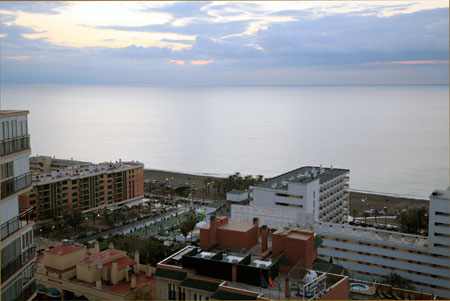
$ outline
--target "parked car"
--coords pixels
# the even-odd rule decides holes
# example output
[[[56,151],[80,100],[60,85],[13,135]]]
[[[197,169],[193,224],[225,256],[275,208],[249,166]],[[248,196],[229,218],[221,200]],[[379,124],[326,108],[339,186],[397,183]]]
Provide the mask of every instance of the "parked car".
[[[386,226],[387,231],[388,230],[392,230],[393,228],[393,226],[389,224]]]
[[[86,233],[86,236],[90,236],[94,234],[94,232],[92,231],[90,231]]]
[[[123,224],[124,223],[121,222],[117,223],[113,226],[118,227],[119,227],[123,225]]]

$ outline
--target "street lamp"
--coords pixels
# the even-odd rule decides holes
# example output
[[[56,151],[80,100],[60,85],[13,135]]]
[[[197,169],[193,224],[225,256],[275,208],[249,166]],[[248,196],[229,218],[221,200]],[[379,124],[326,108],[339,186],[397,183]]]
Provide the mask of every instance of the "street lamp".
[[[385,217],[385,227],[387,223],[387,208],[385,205],[384,209]]]

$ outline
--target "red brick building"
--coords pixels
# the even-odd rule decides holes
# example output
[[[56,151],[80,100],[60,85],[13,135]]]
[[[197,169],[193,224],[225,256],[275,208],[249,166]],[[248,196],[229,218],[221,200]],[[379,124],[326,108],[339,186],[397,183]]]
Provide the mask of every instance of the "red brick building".
[[[53,213],[60,214],[65,211],[70,210],[79,210],[85,212],[96,208],[100,208],[106,205],[127,203],[144,197],[144,186],[143,182],[144,174],[144,165],[139,162],[118,162],[114,163],[108,163],[108,162],[81,167],[79,166],[70,166],[65,169],[48,173],[43,173],[32,176],[33,189],[19,197],[19,205],[21,210],[25,210],[31,207],[35,208],[35,217],[37,220],[51,217]]]

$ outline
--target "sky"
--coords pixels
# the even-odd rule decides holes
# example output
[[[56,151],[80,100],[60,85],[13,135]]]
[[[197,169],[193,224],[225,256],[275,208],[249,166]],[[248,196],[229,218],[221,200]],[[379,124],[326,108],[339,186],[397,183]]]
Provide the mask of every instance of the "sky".
[[[449,84],[449,1],[386,1],[224,2],[219,1],[159,2],[118,2],[92,2],[88,1],[72,2],[1,2],[0,3],[0,67],[1,83],[47,84],[200,85],[240,85],[357,84]]]

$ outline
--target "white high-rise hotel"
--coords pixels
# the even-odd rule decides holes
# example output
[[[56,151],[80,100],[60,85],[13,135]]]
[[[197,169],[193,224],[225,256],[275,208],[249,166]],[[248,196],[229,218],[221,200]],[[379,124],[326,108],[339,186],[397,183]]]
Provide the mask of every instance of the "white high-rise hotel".
[[[343,169],[316,167],[309,166],[300,168],[278,176],[253,187],[253,203],[249,206],[232,205],[232,219],[242,222],[251,222],[253,217],[258,217],[262,223],[274,228],[285,226],[298,226],[311,228],[314,222],[324,221],[340,223],[347,220],[349,211],[349,197],[348,192],[349,170]]]
[[[379,281],[383,276],[394,272],[410,280],[417,290],[450,299],[450,207],[449,190],[436,190],[430,196],[428,236],[424,236],[347,225],[348,209],[348,178],[349,170],[341,169],[303,167],[277,177],[253,187],[253,201],[250,206],[232,205],[231,220],[242,222],[251,222],[254,217],[258,217],[260,222],[272,228],[279,228],[287,226],[298,226],[312,229],[324,240],[318,251],[318,256],[327,260],[332,257],[334,262],[343,266],[350,272],[352,277]]]
[[[1,300],[30,300],[36,296],[33,262],[35,258],[33,236],[33,223],[28,210],[19,215],[19,207],[18,196],[32,188],[29,169],[30,143],[27,122],[28,111],[0,111],[1,121],[1,224]]]

